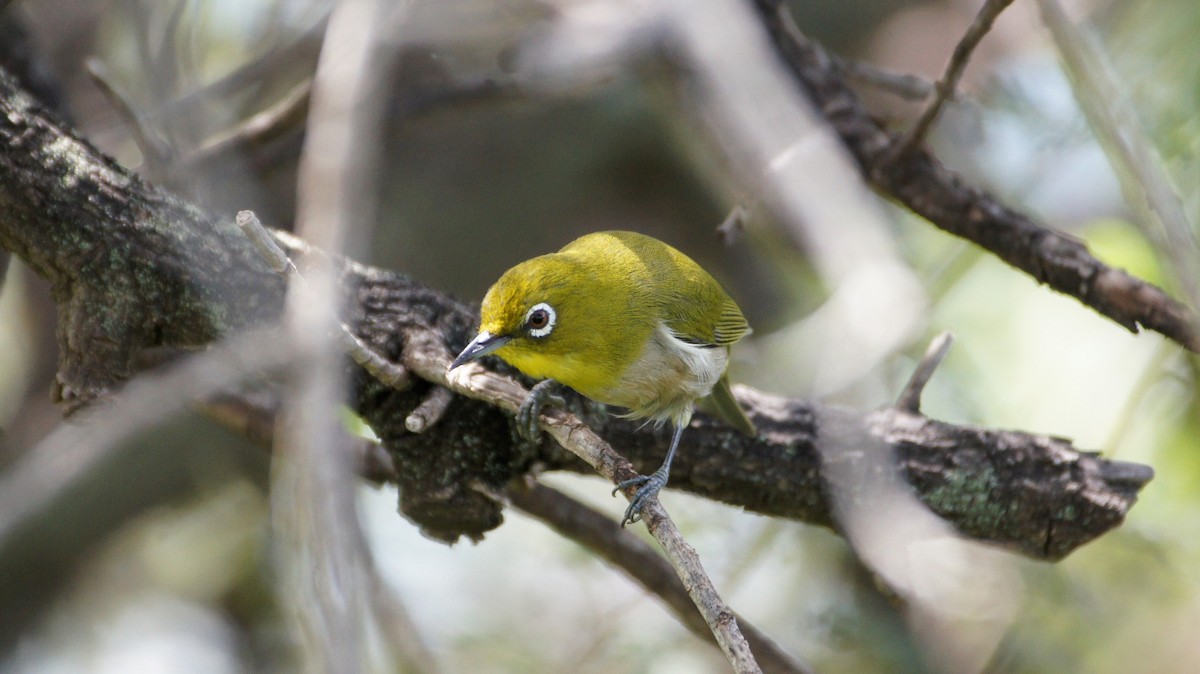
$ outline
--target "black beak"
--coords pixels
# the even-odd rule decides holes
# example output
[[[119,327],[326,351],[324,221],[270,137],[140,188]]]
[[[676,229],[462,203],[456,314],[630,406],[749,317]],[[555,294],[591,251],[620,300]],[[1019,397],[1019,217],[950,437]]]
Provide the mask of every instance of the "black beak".
[[[488,354],[502,347],[510,341],[512,337],[501,335],[494,335],[485,331],[477,335],[458,356],[448,369],[452,370],[468,362]]]

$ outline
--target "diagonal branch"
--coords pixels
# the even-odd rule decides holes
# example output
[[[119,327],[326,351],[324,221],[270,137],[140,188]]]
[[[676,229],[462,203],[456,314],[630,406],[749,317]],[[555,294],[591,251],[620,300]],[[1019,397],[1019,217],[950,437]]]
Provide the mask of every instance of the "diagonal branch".
[[[747,673],[760,671],[733,613],[719,595],[703,567],[695,550],[684,538],[659,501],[653,499],[644,510],[642,519],[651,535],[660,543],[670,563],[735,671]],[[408,334],[403,359],[403,366],[427,381],[446,387],[460,394],[496,405],[510,414],[515,414],[529,392],[513,380],[497,376],[474,363],[449,371],[453,358],[439,334],[414,332]],[[603,477],[617,485],[636,476],[630,463],[576,417],[560,410],[552,410],[542,415],[541,427],[562,446],[584,461]],[[625,490],[627,498],[632,498],[637,489],[630,487]]]
[[[516,508],[545,523],[561,535],[576,542],[625,572],[648,591],[660,597],[676,615],[680,622],[697,636],[711,641],[713,636],[708,627],[696,612],[684,586],[668,564],[648,545],[628,531],[623,531],[610,516],[596,511],[560,492],[541,484],[526,487],[514,485],[502,493]],[[738,621],[757,659],[765,672],[781,674],[804,674],[809,668],[784,651],[767,636],[739,616]]]
[[[1200,279],[1195,272],[1200,266],[1200,248],[1179,195],[1172,188],[1172,183],[1153,147],[1142,131],[1129,101],[1097,50],[1082,32],[1071,24],[1060,4],[1052,0],[1038,0],[1044,21],[1056,46],[1079,105],[1121,182],[1127,200],[1142,216],[1134,219],[1162,257],[1171,261],[1178,285],[1194,307],[1200,307]]]
[[[1159,288],[1096,260],[1081,242],[1034,222],[1031,218],[1001,204],[993,195],[964,183],[960,177],[945,168],[927,150],[916,148],[899,156],[893,151],[900,139],[870,116],[857,95],[846,84],[828,53],[800,32],[782,0],[753,0],[783,62],[854,156],[864,176],[878,191],[898,201],[939,228],[974,243],[1060,293],[1069,295],[1134,333],[1141,326],[1160,333],[1192,351],[1200,351],[1200,336],[1194,314]]]

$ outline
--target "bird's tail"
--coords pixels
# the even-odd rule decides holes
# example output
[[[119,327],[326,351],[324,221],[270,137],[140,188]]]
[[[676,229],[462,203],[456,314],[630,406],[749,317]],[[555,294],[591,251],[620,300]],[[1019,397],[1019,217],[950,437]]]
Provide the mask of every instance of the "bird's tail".
[[[708,397],[708,404],[705,406],[727,423],[743,433],[750,436],[756,435],[756,429],[741,407],[732,393],[728,379],[727,374],[723,374]]]

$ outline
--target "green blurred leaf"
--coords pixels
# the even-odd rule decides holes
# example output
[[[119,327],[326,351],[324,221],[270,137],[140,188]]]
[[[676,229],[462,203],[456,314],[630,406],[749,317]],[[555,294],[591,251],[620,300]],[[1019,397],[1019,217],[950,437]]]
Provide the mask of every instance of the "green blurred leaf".
[[[1136,227],[1127,221],[1111,218],[1104,218],[1089,223],[1082,232],[1092,253],[1105,263],[1124,270],[1135,276],[1160,286],[1163,286],[1163,272],[1153,248]]]

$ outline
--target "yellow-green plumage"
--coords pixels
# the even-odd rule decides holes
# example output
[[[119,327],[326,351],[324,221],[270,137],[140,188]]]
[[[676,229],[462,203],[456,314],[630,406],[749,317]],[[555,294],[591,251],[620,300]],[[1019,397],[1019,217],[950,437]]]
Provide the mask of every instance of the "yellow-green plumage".
[[[556,380],[597,401],[629,408],[631,417],[687,424],[694,399],[708,394],[714,386],[729,387],[723,375],[729,347],[751,331],[739,308],[715,279],[683,253],[658,240],[637,233],[612,231],[585,235],[557,252],[530,259],[510,269],[489,289],[482,306],[480,331],[514,338],[494,353],[530,376]],[[521,334],[528,311],[540,302],[552,306],[557,316],[551,333],[539,338]],[[693,358],[675,356],[679,347],[660,331],[664,326],[687,347]],[[702,382],[691,369],[699,359],[701,366],[719,367],[719,372],[702,372]],[[753,429],[742,413],[729,420],[744,430]]]
[[[530,259],[508,270],[489,290],[482,303],[480,333],[458,356],[451,368],[492,352],[531,377],[550,380],[535,387],[518,412],[518,429],[529,438],[536,437],[538,411],[554,381],[563,384],[594,400],[627,408],[629,417],[671,422],[676,427],[664,462],[654,473],[619,483],[617,488],[639,486],[621,523],[637,521],[646,502],[654,498],[669,479],[670,466],[697,399],[711,395],[713,410],[739,430],[752,435],[755,429],[732,395],[725,375],[730,346],[751,331],[739,308],[715,279],[684,254],[654,238],[630,232],[609,231],[583,236],[555,253]]]

